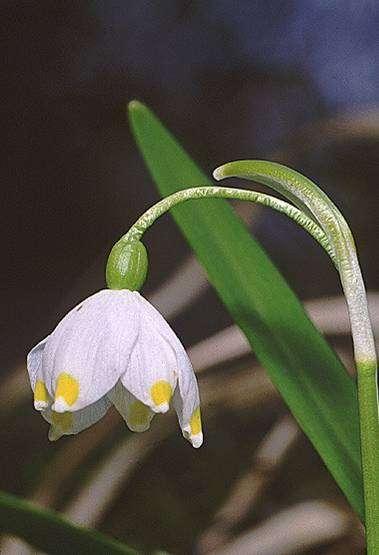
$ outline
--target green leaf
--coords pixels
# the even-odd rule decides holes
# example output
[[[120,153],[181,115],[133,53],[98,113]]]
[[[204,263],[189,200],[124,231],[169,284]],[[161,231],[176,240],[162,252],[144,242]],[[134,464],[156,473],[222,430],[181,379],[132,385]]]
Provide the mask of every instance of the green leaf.
[[[46,553],[66,555],[90,553],[92,555],[136,555],[137,551],[96,531],[74,525],[55,512],[41,508],[34,504],[7,493],[0,492],[0,533],[14,535],[21,538],[34,547]]]
[[[364,513],[358,420],[357,390],[355,382],[347,373],[340,360],[306,315],[301,304],[282,276],[225,200],[192,200],[172,210],[174,218],[208,274],[209,279],[226,307],[249,341],[253,350],[267,371],[305,433],[310,439],[351,504],[362,518]],[[129,103],[130,123],[143,157],[162,196],[166,196],[180,189],[201,185],[212,184],[150,110],[138,101]]]

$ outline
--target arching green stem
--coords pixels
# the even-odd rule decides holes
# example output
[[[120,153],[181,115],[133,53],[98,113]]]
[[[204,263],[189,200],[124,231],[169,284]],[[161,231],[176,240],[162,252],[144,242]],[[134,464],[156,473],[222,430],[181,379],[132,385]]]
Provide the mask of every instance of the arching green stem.
[[[369,555],[379,555],[379,429],[377,363],[374,340],[369,316],[365,289],[352,234],[343,216],[329,198],[310,180],[292,169],[272,162],[247,160],[228,163],[216,169],[213,176],[218,180],[227,177],[243,177],[266,185],[278,191],[300,208],[306,211],[314,221],[318,223],[325,234],[335,257],[335,263],[340,275],[341,282],[348,306],[351,325],[358,379],[358,395],[360,419],[361,446],[365,502],[367,546]]]
[[[252,202],[266,206],[285,214],[308,231],[313,238],[325,249],[334,262],[335,256],[334,251],[325,234],[318,224],[296,207],[286,202],[269,195],[249,190],[233,188],[212,186],[200,186],[179,191],[163,199],[147,210],[118,242],[117,244],[124,242],[139,241],[144,233],[154,222],[158,218],[178,204],[186,201],[207,198],[221,198],[242,200]]]

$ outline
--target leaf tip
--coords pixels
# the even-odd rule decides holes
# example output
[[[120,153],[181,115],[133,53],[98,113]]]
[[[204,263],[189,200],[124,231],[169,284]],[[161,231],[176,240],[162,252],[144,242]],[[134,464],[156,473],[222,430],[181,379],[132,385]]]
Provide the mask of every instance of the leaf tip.
[[[213,172],[213,178],[217,181],[219,181],[226,177],[226,176],[223,170],[225,166],[224,165],[216,168]]]
[[[132,112],[145,108],[144,104],[139,101],[135,99],[134,99],[130,101],[127,106],[129,112]]]

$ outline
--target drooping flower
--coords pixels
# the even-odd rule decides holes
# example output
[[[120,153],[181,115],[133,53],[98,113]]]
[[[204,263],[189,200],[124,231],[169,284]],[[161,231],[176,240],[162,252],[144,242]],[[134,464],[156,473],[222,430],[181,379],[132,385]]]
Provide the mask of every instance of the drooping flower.
[[[54,440],[64,435],[75,434],[91,425],[101,418],[113,403],[132,431],[143,431],[148,429],[154,414],[167,411],[171,400],[176,411],[183,434],[195,447],[200,447],[203,439],[201,427],[198,386],[190,361],[179,339],[158,311],[136,291],[105,289],[86,299],[68,313],[49,336],[35,346],[27,356],[27,365],[31,384],[34,394],[34,406],[50,424],[49,439]]]

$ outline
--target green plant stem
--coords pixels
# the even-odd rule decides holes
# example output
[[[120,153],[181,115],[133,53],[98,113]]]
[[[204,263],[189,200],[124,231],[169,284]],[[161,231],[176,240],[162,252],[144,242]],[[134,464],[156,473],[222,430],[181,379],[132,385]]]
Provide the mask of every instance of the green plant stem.
[[[367,552],[373,555],[379,555],[379,458],[378,439],[379,435],[378,414],[377,372],[375,363],[369,364],[360,363],[358,366],[358,393],[359,405],[362,460],[364,491]]]
[[[339,247],[344,254],[343,262],[340,266],[340,275],[349,310],[357,372],[358,397],[361,450],[365,511],[366,542],[368,555],[379,555],[379,422],[378,399],[377,363],[374,340],[370,323],[367,302],[363,280],[355,250],[343,240]]]
[[[307,230],[310,234],[327,252],[334,262],[335,260],[335,254],[325,234],[315,221],[305,214],[299,209],[286,202],[266,194],[244,189],[233,188],[214,186],[200,186],[182,190],[166,197],[147,210],[118,242],[134,240],[140,240],[144,233],[155,221],[158,218],[178,204],[190,200],[198,200],[206,198],[216,198],[231,199],[249,201],[269,207],[283,213]]]

